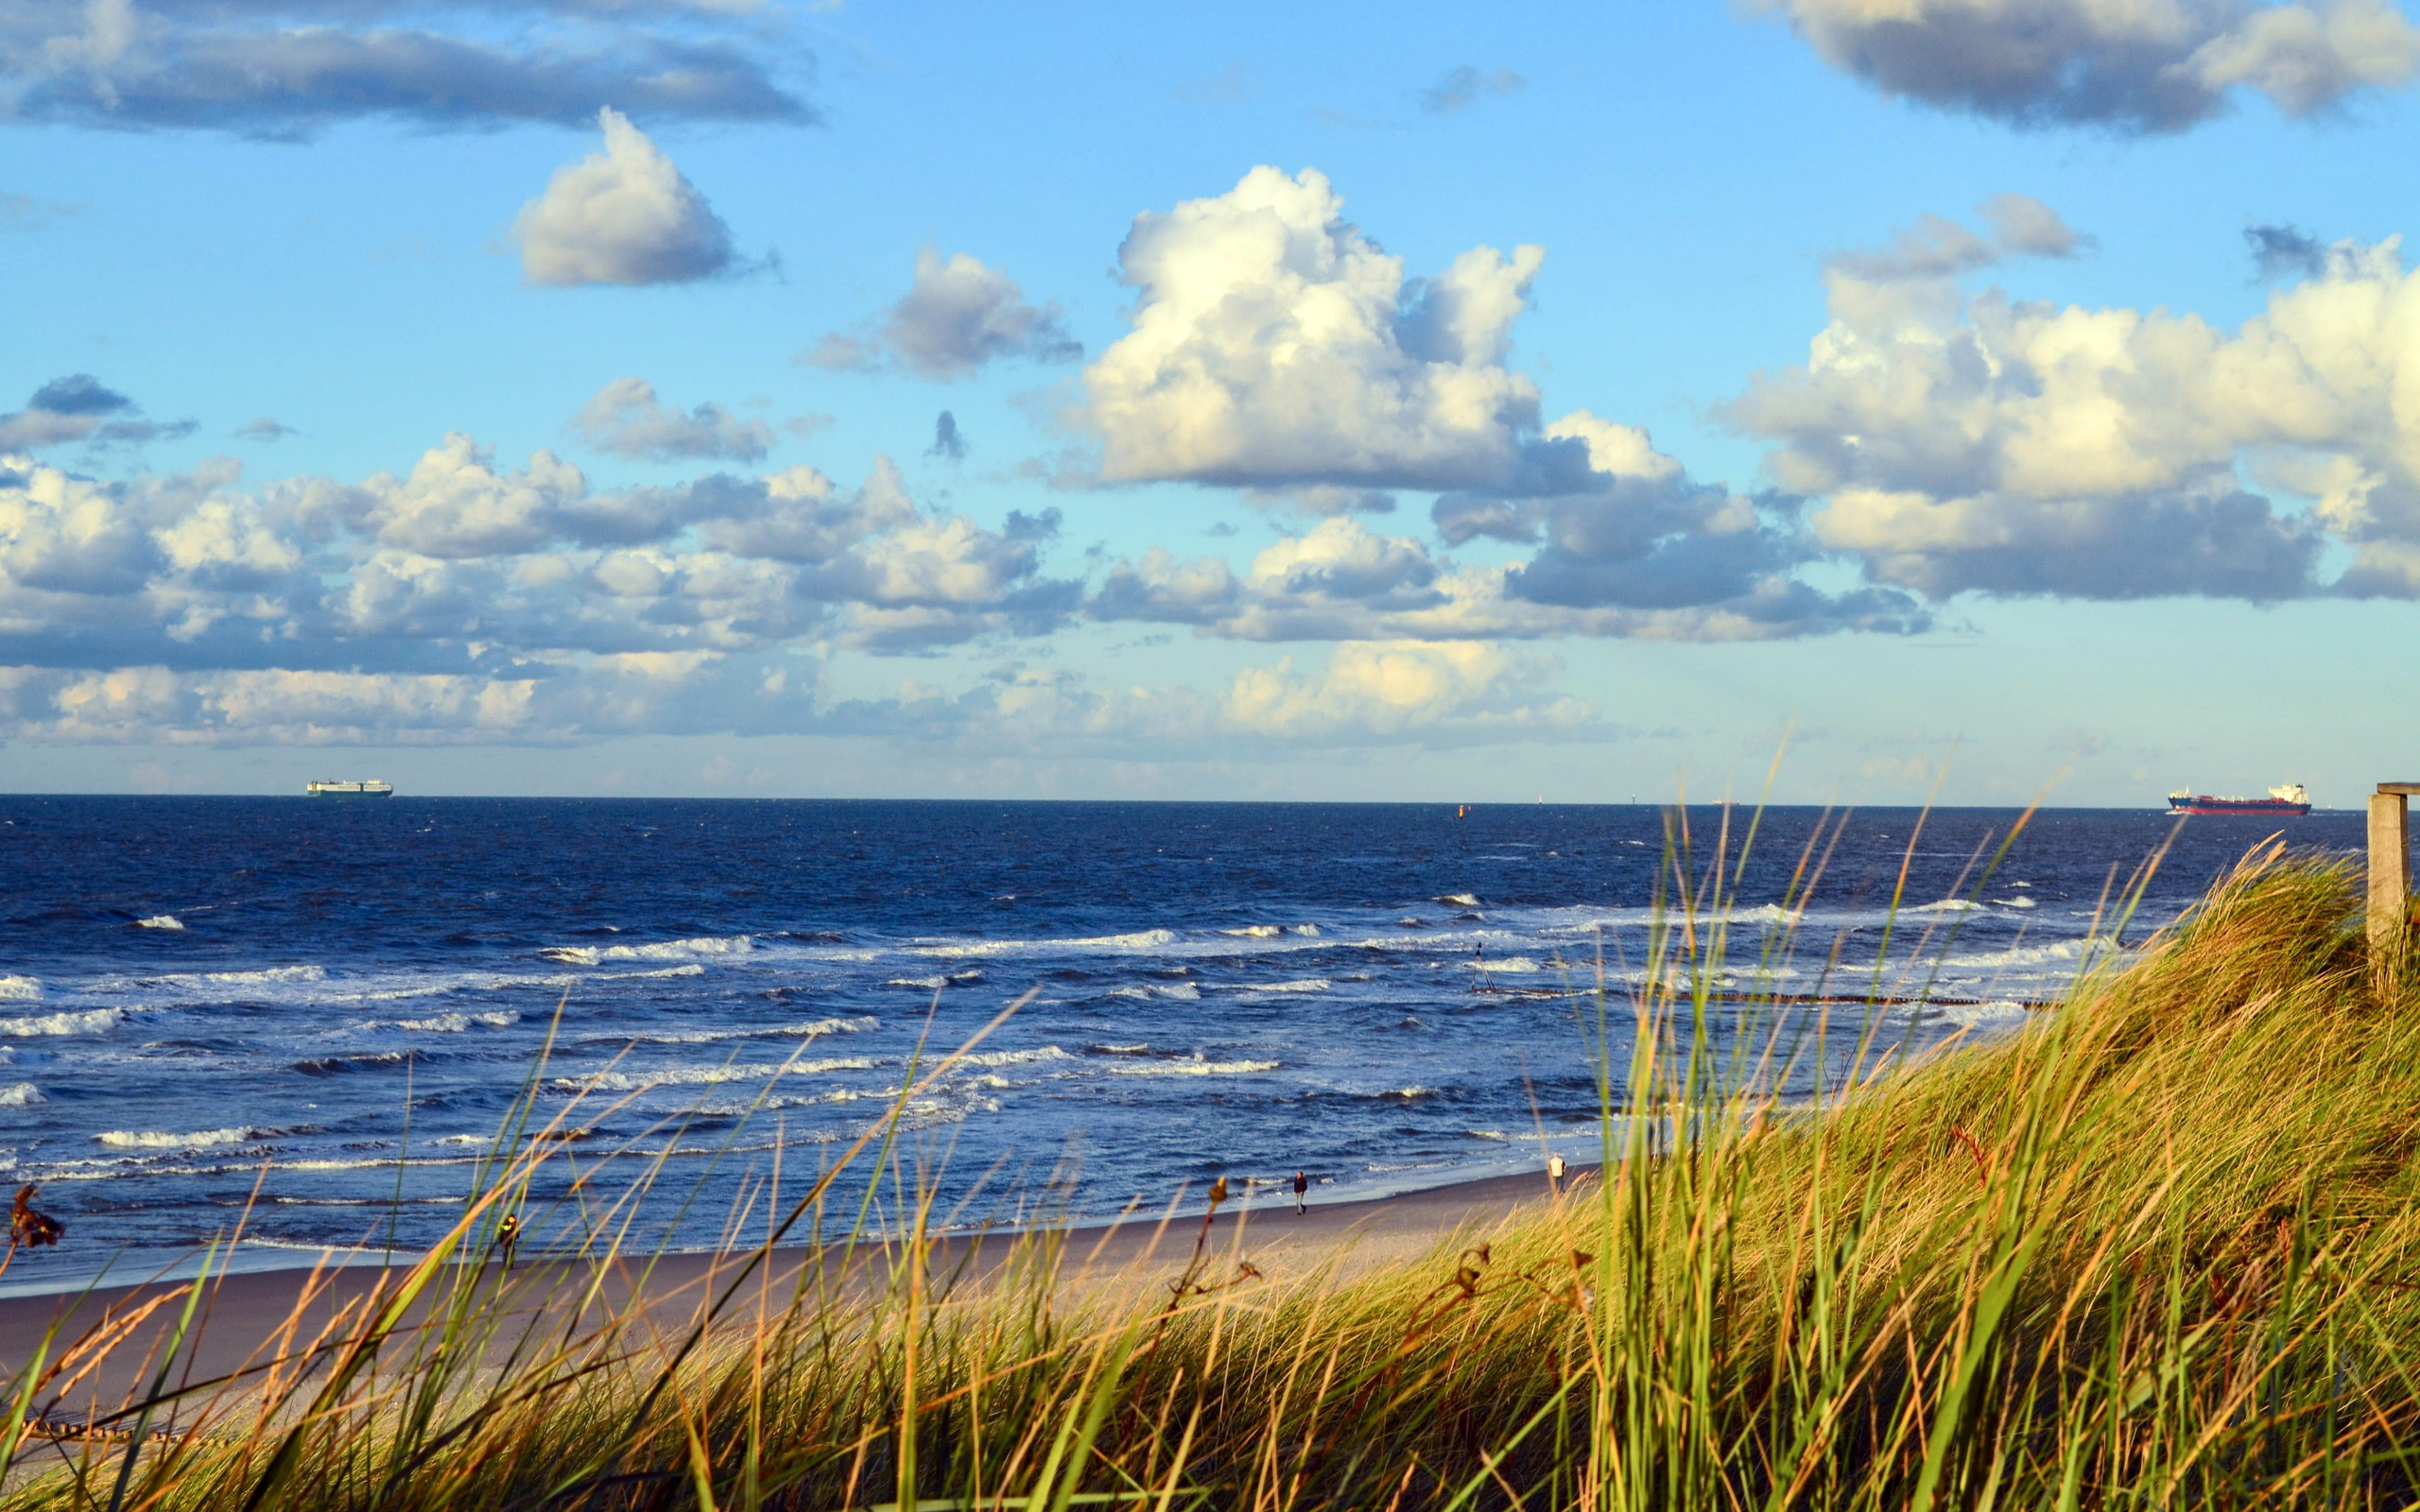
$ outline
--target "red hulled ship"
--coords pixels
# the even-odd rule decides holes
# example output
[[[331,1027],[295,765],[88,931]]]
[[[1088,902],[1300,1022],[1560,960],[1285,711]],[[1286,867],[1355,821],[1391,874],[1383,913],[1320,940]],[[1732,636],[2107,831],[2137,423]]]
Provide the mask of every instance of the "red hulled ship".
[[[2181,790],[2169,795],[2170,812],[2177,815],[2300,816],[2308,815],[2312,806],[2306,789],[2299,783],[2273,787],[2266,798],[2218,797]]]

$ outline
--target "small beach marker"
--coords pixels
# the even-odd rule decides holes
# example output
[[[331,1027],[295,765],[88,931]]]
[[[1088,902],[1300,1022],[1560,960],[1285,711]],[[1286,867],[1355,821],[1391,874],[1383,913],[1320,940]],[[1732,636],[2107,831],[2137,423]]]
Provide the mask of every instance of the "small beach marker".
[[[2370,799],[2368,824],[2367,936],[2376,977],[2382,992],[2391,987],[2402,951],[2408,916],[2411,877],[2409,854],[2409,798],[2420,790],[2420,782],[2379,782]]]

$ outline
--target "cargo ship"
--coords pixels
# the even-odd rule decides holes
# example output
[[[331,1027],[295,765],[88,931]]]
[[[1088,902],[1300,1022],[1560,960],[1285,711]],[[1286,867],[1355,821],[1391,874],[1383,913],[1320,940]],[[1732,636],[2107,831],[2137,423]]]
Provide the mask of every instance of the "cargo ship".
[[[2300,816],[2308,815],[2312,806],[2306,789],[2299,782],[2271,788],[2267,798],[2217,797],[2180,790],[2169,796],[2169,810],[2173,815]]]
[[[334,796],[373,798],[388,798],[392,796],[394,790],[391,784],[378,780],[355,781],[335,781],[322,780],[307,782],[305,788],[306,796]]]

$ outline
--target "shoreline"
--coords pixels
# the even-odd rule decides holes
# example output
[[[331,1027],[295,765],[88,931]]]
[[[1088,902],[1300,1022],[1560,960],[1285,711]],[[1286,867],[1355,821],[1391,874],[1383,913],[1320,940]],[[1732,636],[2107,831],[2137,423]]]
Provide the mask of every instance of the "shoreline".
[[[1248,1262],[1261,1280],[1284,1283],[1326,1268],[1345,1272],[1422,1255],[1459,1230],[1493,1227],[1550,1200],[1545,1174],[1491,1176],[1388,1194],[1311,1204],[1304,1212],[1267,1203],[1221,1211],[1205,1228],[1200,1211],[1144,1215],[1057,1228],[968,1229],[930,1235],[926,1262],[957,1284],[979,1283],[1028,1239],[1053,1238],[1060,1244],[1061,1285],[1140,1283],[1148,1268],[1189,1263],[1198,1242],[1224,1274],[1231,1261]],[[332,1250],[319,1264],[223,1272],[209,1283],[180,1357],[180,1378],[204,1382],[261,1365],[291,1324],[303,1341],[413,1263],[339,1262]],[[606,1261],[530,1256],[496,1277],[510,1317],[561,1324],[567,1298],[579,1314],[611,1312],[637,1302],[690,1317],[710,1295],[739,1276],[759,1249],[625,1255]],[[50,1333],[46,1358],[53,1361],[80,1335],[184,1285],[184,1278],[166,1278],[0,1297],[0,1370],[21,1372]],[[174,1328],[178,1307],[161,1306],[111,1348],[107,1357],[78,1384],[73,1400],[35,1404],[55,1419],[112,1411],[159,1362],[147,1358]],[[838,1261],[841,1285],[857,1285],[887,1270],[897,1241],[873,1237],[850,1245],[777,1246],[744,1284],[766,1295],[802,1283],[808,1265]],[[1565,1188],[1599,1168],[1574,1162]]]

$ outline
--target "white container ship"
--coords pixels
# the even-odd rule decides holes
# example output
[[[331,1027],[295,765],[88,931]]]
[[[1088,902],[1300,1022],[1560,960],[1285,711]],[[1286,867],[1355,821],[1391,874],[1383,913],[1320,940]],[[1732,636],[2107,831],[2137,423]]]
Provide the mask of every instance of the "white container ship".
[[[323,780],[307,782],[305,791],[307,797],[332,796],[389,799],[394,792],[392,785],[383,781],[373,779],[363,781],[337,781]]]

